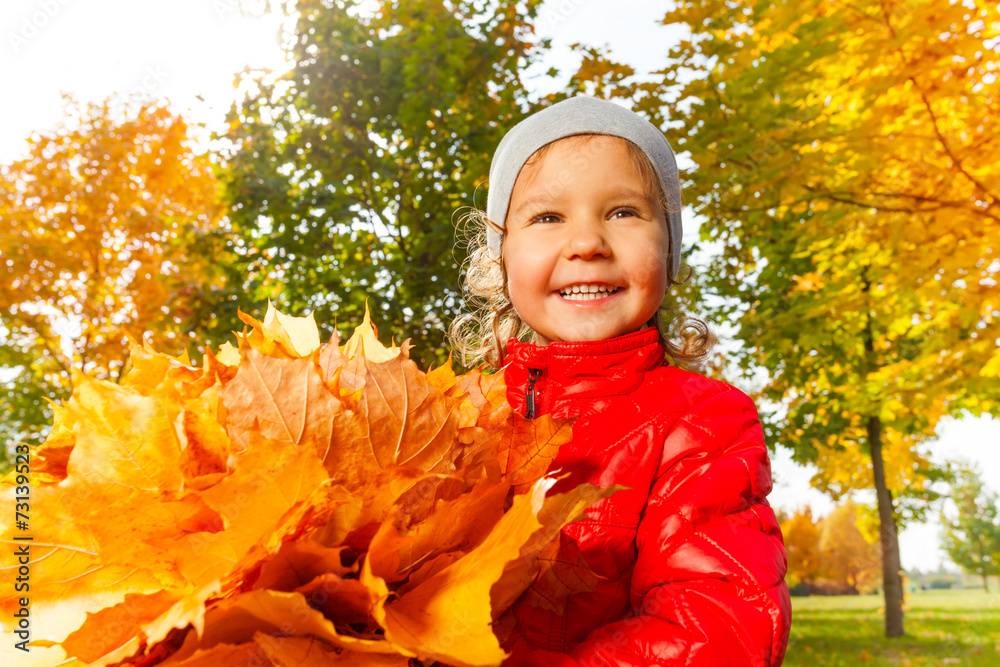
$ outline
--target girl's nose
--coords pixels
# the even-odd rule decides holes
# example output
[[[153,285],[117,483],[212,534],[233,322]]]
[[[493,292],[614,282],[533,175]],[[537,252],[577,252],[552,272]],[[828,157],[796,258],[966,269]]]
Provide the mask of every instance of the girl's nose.
[[[599,223],[588,222],[588,223],[568,226],[569,236],[567,244],[567,258],[590,259],[596,257],[606,257],[610,255],[611,250],[604,232]]]

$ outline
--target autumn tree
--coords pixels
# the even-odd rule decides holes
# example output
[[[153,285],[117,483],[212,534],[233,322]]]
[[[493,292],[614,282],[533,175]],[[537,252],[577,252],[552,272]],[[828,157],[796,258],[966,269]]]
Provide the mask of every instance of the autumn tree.
[[[874,590],[881,581],[880,563],[881,559],[878,541],[868,541],[858,526],[859,512],[855,501],[847,500],[839,505],[819,522],[818,539],[819,564],[817,576],[832,585],[831,590],[845,590],[855,594]]]
[[[786,578],[791,588],[798,587],[800,591],[809,593],[818,591],[856,594],[874,589],[881,582],[878,536],[867,536],[860,523],[863,517],[859,506],[851,499],[836,506],[827,516],[814,517],[811,508],[807,507],[781,520],[781,528],[788,556],[788,571]]]
[[[231,243],[233,290],[212,306],[216,314],[270,298],[290,312],[306,310],[335,313],[341,322],[359,320],[368,297],[384,332],[414,340],[414,358],[424,365],[443,358],[446,326],[462,310],[459,275],[466,249],[455,245],[455,221],[473,204],[485,209],[485,183],[492,154],[503,133],[527,113],[527,96],[522,74],[546,45],[532,41],[531,28],[539,1],[443,2],[382,2],[373,14],[356,1],[302,0],[296,4],[297,26],[285,49],[295,66],[283,77],[260,71],[245,72],[239,85],[246,93],[231,109],[226,136],[233,149],[224,152],[226,189],[235,233]],[[321,322],[328,334],[332,323]],[[223,327],[215,338],[229,334]]]
[[[992,575],[1000,576],[1000,515],[998,495],[985,486],[977,470],[966,468],[959,471],[951,487],[951,499],[958,508],[955,516],[945,512],[941,513],[943,547],[953,562],[965,571],[982,577],[984,588],[988,590],[988,577]]]
[[[928,462],[927,446],[942,415],[988,414],[1000,400],[1000,309],[996,242],[1000,210],[995,161],[1000,139],[993,130],[1000,104],[992,84],[1000,67],[1000,53],[985,45],[1000,35],[995,2],[864,0],[846,5],[820,1],[686,0],[667,13],[663,23],[686,23],[692,34],[669,51],[669,66],[651,80],[616,79],[615,64],[599,53],[591,54],[585,74],[606,97],[624,97],[661,125],[674,146],[695,164],[685,177],[685,200],[701,218],[701,241],[711,253],[704,286],[713,321],[736,323],[741,347],[732,358],[748,379],[766,371],[767,381],[757,394],[768,439],[792,448],[797,462],[815,462],[820,470],[814,482],[838,498],[860,488],[875,488],[880,521],[887,636],[903,635],[902,584],[897,531],[900,520],[921,515],[935,496],[930,484],[942,474]]]
[[[781,528],[788,559],[787,584],[793,589],[802,585],[809,587],[819,578],[821,563],[819,521],[813,517],[811,508],[807,506],[781,521]]]
[[[218,188],[210,164],[190,147],[187,122],[160,103],[131,104],[134,113],[125,118],[123,100],[112,98],[84,106],[66,97],[66,121],[57,129],[32,136],[27,157],[0,167],[0,438],[38,443],[52,418],[46,399],[66,399],[73,388],[73,372],[81,370],[97,378],[120,378],[128,358],[127,333],[138,339],[153,331],[161,348],[177,354],[184,349],[195,308],[193,296],[216,282],[209,261],[221,227]]]

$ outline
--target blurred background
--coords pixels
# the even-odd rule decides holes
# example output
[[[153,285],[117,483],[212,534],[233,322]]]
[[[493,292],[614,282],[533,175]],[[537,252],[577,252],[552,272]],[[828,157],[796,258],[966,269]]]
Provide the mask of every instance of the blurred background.
[[[664,131],[679,157],[684,183],[684,256],[692,277],[667,296],[666,307],[705,319],[723,341],[703,372],[729,381],[755,397],[771,448],[775,487],[769,499],[782,518],[794,593],[814,596],[883,594],[842,626],[844,633],[879,625],[926,590],[979,589],[984,631],[969,635],[929,623],[927,633],[944,633],[940,656],[922,643],[913,655],[994,660],[1000,650],[1000,575],[1000,419],[996,418],[1000,389],[1000,199],[997,76],[1000,63],[1000,9],[987,0],[723,1],[485,0],[481,1],[6,0],[0,11],[0,219],[0,434],[6,471],[13,442],[44,442],[55,403],[70,397],[76,371],[115,381],[129,370],[127,336],[196,361],[241,328],[236,308],[261,318],[269,299],[290,315],[314,314],[326,334],[350,332],[368,303],[384,340],[410,338],[422,369],[447,360],[446,327],[462,311],[463,213],[485,206],[490,156],[505,131],[535,110],[577,93],[609,98],[642,114]],[[828,609],[802,607],[788,662],[824,647]]]

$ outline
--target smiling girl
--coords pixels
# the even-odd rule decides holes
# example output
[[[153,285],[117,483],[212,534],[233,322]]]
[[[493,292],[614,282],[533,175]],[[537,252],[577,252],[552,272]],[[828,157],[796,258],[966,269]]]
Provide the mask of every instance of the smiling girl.
[[[766,498],[771,489],[770,466],[756,407],[746,394],[728,384],[679,367],[699,365],[715,340],[702,321],[687,319],[696,334],[675,345],[665,334],[657,313],[679,270],[682,229],[680,184],[674,154],[662,133],[640,116],[611,102],[576,96],[531,115],[506,134],[493,156],[482,246],[473,249],[467,273],[467,292],[485,304],[475,327],[458,321],[451,332],[457,348],[473,359],[483,359],[504,373],[509,403],[524,417],[573,418],[573,442],[561,448],[551,467],[566,476],[554,489],[583,482],[629,487],[587,510],[588,518],[564,528],[553,574],[571,577],[580,558],[598,576],[593,585],[557,604],[539,604],[546,590],[540,585],[516,602],[507,621],[515,627],[505,648],[511,665],[781,665],[792,618],[785,576],[786,556],[778,524]]]

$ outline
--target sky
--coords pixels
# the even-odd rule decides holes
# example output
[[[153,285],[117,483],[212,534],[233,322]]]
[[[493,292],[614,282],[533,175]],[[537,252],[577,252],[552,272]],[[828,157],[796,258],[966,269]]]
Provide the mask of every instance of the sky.
[[[0,90],[5,90],[5,101],[0,107],[0,165],[23,156],[30,133],[54,129],[63,114],[62,93],[70,93],[81,101],[99,101],[113,93],[133,93],[169,99],[174,109],[211,128],[219,128],[234,94],[234,75],[245,67],[287,68],[278,38],[279,17],[256,17],[239,9],[253,4],[254,0],[4,0],[0,7]],[[662,4],[639,0],[551,0],[543,4],[537,28],[540,35],[553,38],[551,55],[533,70],[532,90],[539,95],[560,89],[580,59],[568,48],[574,42],[607,47],[618,60],[631,64],[640,73],[662,68],[668,47],[684,33],[675,26],[661,26]],[[1000,491],[1000,419],[986,418],[943,422],[932,460],[961,459],[978,464],[988,487]],[[779,446],[771,461],[775,485],[769,500],[775,508],[790,511],[809,505],[819,516],[828,512],[834,504],[808,484],[813,471],[793,463],[787,451]],[[948,559],[939,549],[939,526],[935,520],[900,533],[903,567],[933,570]],[[688,209],[685,224],[686,246],[696,238],[698,222]],[[552,65],[563,72],[552,80],[542,75]],[[682,153],[677,158],[682,169],[688,163]]]

